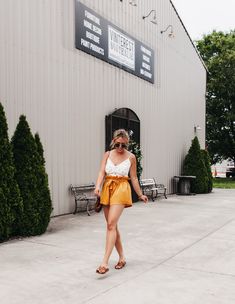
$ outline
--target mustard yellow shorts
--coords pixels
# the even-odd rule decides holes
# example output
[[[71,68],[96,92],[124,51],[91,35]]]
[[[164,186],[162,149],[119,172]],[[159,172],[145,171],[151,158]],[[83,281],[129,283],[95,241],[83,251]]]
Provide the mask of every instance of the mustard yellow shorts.
[[[110,176],[106,176],[105,179],[102,189],[100,199],[100,201],[102,205],[107,206],[117,204],[125,205],[125,208],[133,206],[132,205],[132,201],[131,190],[128,177]]]

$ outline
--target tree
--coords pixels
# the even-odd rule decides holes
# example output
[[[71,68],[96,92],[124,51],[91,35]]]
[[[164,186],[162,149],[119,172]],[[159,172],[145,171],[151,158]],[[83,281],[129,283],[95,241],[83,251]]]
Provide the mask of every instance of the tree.
[[[192,144],[185,158],[183,166],[183,175],[190,176],[196,176],[196,179],[192,180],[191,185],[191,191],[195,193],[207,193],[208,185],[208,178],[206,169],[200,148],[200,145],[197,137],[196,137],[192,140]]]
[[[208,76],[206,98],[206,118],[207,144],[212,163],[225,159],[231,158],[235,162],[235,29],[227,33],[213,31],[210,35],[204,35],[203,39],[196,42],[197,47],[209,71]]]
[[[139,181],[143,170],[141,162],[142,158],[142,153],[139,143],[138,145],[135,141],[131,140],[130,140],[128,148],[130,152],[134,154],[136,158],[137,174],[138,179]]]
[[[128,146],[128,150],[135,155],[136,159],[136,164],[137,176],[139,182],[143,170],[141,162],[142,158],[142,152],[139,144],[135,142],[135,141],[131,139]],[[132,200],[133,202],[137,202],[139,200],[138,196],[133,187],[132,183],[130,182],[132,196]]]
[[[22,208],[23,206],[18,185],[15,178],[15,171],[13,157],[11,148],[8,136],[8,128],[4,110],[2,105],[0,102],[0,242],[6,240],[11,236],[19,234],[19,228],[20,220],[22,213]]]
[[[44,151],[40,138],[38,133],[36,133],[35,136],[35,141],[37,148],[37,150],[39,154],[40,159],[41,159],[40,161],[43,166],[45,165],[44,152]]]
[[[42,173],[40,177],[40,185],[39,185],[41,193],[40,198],[41,202],[39,205],[41,206],[40,210],[41,218],[41,226],[45,228],[42,229],[45,231],[48,225],[50,220],[50,216],[53,209],[52,207],[52,203],[50,193],[48,182],[48,176],[46,172],[45,165],[44,150],[38,133],[36,133],[35,136],[35,141],[37,148],[37,150],[39,155],[39,159],[42,169]]]
[[[21,228],[21,234],[25,236],[36,235],[44,233],[47,227],[52,208],[51,207],[51,202],[50,195],[47,183],[47,178],[45,175],[45,170],[42,164],[42,158],[39,154],[37,145],[31,132],[25,116],[21,115],[20,119],[13,137],[12,142],[13,152],[16,170],[16,178],[20,189],[21,195],[23,199],[24,211]]]
[[[207,150],[201,150],[203,160],[206,168],[207,174],[207,181],[208,179],[207,188],[207,193],[210,193],[212,191],[213,187],[213,178],[211,170],[211,164],[209,154]]]

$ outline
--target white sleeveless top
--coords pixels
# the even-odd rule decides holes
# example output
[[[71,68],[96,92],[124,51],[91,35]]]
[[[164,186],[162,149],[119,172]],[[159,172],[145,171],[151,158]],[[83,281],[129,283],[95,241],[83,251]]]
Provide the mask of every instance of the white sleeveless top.
[[[105,168],[105,171],[107,175],[116,176],[128,176],[129,171],[130,169],[131,163],[129,158],[128,158],[120,163],[116,165],[111,161],[110,157],[108,157]]]

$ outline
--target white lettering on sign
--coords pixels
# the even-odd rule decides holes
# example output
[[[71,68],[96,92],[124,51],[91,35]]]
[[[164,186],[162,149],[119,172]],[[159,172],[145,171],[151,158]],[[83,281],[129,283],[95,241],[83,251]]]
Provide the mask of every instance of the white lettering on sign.
[[[143,54],[143,60],[144,60],[149,63],[150,63],[150,58]]]
[[[150,65],[149,65],[144,62],[142,62],[142,67],[150,71],[151,68]]]
[[[99,25],[100,25],[100,19],[86,10],[85,11],[85,17],[90,20]]]
[[[82,38],[81,39],[81,45],[87,47],[85,48],[90,48],[90,42]]]
[[[135,42],[130,38],[129,37],[110,26],[108,26],[108,57],[114,61],[127,67],[133,70],[135,70]]]
[[[88,28],[88,29],[93,31],[97,34],[102,35],[102,30],[100,28],[86,20],[85,18],[84,21],[84,27]]]
[[[88,28],[88,29],[92,30],[92,25],[89,21],[85,20],[84,21],[84,27]]]
[[[151,57],[152,56],[152,52],[144,47],[145,46],[141,46],[141,51],[147,55]]]
[[[92,26],[92,30],[96,33],[100,35],[102,35],[102,30],[98,27],[94,25]]]
[[[94,41],[95,43],[100,44],[100,37],[99,37],[88,31],[86,31],[86,38],[87,38]]]
[[[96,53],[100,54],[104,56],[104,49],[100,47],[99,47],[96,45],[92,43],[90,43],[90,49],[96,52]]]
[[[145,76],[146,77],[150,79],[152,78],[152,74],[147,71],[143,69],[140,69],[140,74]]]
[[[81,39],[81,45],[95,52],[104,56],[104,49],[86,40],[82,38]]]

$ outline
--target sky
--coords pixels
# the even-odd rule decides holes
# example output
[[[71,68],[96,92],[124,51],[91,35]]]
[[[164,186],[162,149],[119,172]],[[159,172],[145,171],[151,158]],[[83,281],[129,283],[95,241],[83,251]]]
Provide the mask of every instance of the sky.
[[[202,38],[203,34],[207,34],[212,33],[213,29],[222,31],[227,32],[235,28],[235,0],[172,0],[173,3],[188,32],[192,40],[197,40]]]

